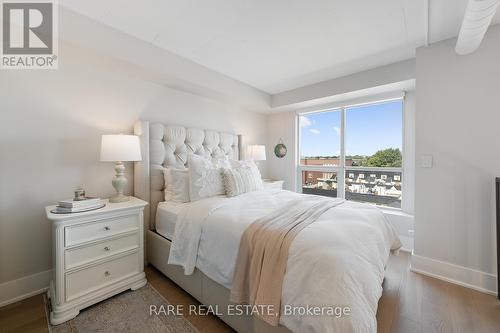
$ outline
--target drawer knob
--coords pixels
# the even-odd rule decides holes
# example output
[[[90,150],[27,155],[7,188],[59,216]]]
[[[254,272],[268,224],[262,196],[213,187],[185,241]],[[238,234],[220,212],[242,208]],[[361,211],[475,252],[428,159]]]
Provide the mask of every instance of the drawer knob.
[[[106,276],[110,276],[110,275],[109,271],[105,271],[104,275]]]
[[[107,232],[108,230],[109,232],[110,228],[109,226],[105,226],[104,228]]]
[[[107,246],[105,247],[104,248],[105,251],[109,251],[111,249]]]

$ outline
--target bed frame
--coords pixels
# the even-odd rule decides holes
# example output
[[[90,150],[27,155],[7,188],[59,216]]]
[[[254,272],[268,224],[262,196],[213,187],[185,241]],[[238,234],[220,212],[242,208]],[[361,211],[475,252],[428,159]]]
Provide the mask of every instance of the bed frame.
[[[167,263],[171,245],[171,241],[157,233],[155,229],[155,220],[158,203],[164,200],[164,185],[163,168],[167,166],[178,167],[184,167],[189,153],[210,157],[227,157],[234,160],[240,159],[242,154],[242,137],[234,134],[173,125],[166,125],[144,121],[138,121],[134,127],[134,134],[139,135],[143,160],[134,164],[134,195],[149,203],[144,212],[145,243],[147,248],[145,260],[159,270],[169,278],[203,304],[217,308],[221,319],[238,332],[243,333],[291,333],[286,327],[282,326],[273,327],[258,318],[249,315],[235,316],[227,315],[226,310],[229,303],[229,290],[211,279],[196,268],[192,275],[184,275],[183,270],[178,265],[171,265]]]

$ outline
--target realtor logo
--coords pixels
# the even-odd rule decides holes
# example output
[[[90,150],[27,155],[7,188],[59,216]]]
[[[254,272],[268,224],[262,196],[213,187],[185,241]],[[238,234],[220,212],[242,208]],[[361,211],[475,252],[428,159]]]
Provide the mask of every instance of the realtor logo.
[[[1,69],[57,69],[58,61],[57,53],[58,49],[57,22],[57,2],[53,0],[48,0],[42,1],[36,0],[28,1],[5,0],[1,2],[2,33],[1,62]]]

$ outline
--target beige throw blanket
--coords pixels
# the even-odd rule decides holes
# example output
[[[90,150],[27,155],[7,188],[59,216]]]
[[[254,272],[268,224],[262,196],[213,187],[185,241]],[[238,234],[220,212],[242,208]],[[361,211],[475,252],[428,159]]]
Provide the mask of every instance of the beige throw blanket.
[[[278,326],[281,303],[282,287],[288,256],[288,251],[293,240],[301,230],[317,220],[324,212],[344,202],[343,200],[312,196],[292,201],[287,205],[260,219],[251,224],[244,232],[241,239],[234,273],[230,297],[231,302],[263,306],[266,310],[259,313],[261,319],[274,326]]]

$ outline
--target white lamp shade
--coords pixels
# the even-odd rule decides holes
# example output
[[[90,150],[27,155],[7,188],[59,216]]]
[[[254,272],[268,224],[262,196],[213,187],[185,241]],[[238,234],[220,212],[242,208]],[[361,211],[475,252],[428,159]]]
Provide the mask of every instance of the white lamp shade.
[[[247,147],[247,151],[246,158],[249,160],[257,160],[255,161],[262,160],[266,160],[266,153],[265,146],[263,145],[250,145]]]
[[[139,137],[134,135],[102,135],[101,147],[100,160],[103,161],[115,162],[120,161],[120,162],[127,161],[138,161],[142,160],[141,154],[140,147]]]

